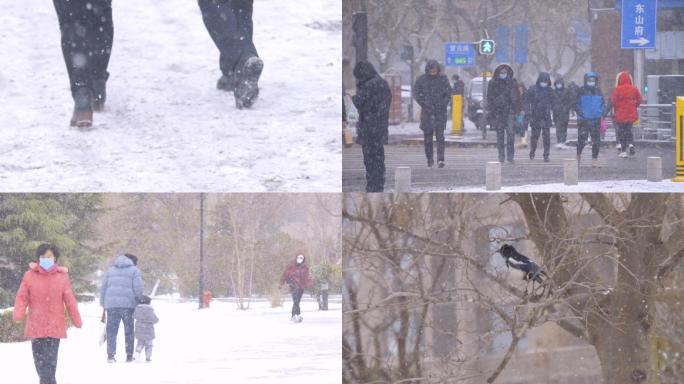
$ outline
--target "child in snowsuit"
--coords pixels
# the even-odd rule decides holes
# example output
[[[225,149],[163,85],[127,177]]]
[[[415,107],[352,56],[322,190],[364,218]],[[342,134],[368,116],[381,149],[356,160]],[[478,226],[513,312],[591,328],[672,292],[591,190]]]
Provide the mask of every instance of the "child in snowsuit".
[[[146,361],[150,363],[155,333],[154,326],[159,320],[150,304],[152,299],[148,296],[144,296],[139,305],[135,309],[134,315],[135,323],[135,336],[137,340],[136,353],[136,359],[139,359],[139,356],[142,350],[145,349]]]
[[[599,75],[595,72],[587,72],[584,76],[584,86],[578,89],[576,101],[576,108],[578,123],[577,159],[579,164],[581,158],[582,152],[589,136],[591,135],[592,147],[592,167],[598,167],[598,158],[600,146],[600,127],[604,109],[604,102],[603,95],[598,85]]]
[[[550,148],[550,127],[552,123],[551,114],[555,95],[551,87],[550,75],[546,72],[540,72],[536,84],[529,89],[525,94],[523,101],[525,113],[525,119],[529,121],[531,129],[530,151],[529,156],[532,161],[535,157],[535,153],[540,133],[543,137],[543,145],[544,149],[543,154],[544,162],[549,162]]]
[[[305,263],[305,258],[303,254],[298,254],[294,262],[288,265],[281,278],[281,283],[287,283],[290,288],[293,301],[292,314],[291,321],[296,322],[302,322],[301,312],[299,304],[305,289],[312,287],[312,282],[309,273],[308,267]]]

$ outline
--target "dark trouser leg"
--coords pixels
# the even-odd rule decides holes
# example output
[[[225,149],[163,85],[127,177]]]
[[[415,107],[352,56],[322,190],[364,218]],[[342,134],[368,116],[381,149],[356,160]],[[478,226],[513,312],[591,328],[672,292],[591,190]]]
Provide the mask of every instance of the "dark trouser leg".
[[[551,138],[550,137],[550,126],[546,126],[541,128],[542,133],[542,137],[544,149],[543,156],[545,159],[549,157],[550,153]]]
[[[515,142],[515,135],[513,125],[513,117],[509,116],[505,121],[506,121],[505,129],[506,133],[506,147],[507,157],[509,161],[514,160]]]
[[[437,160],[440,161],[444,161],[445,159],[445,129],[440,129],[438,128],[435,132],[437,144]]]
[[[540,126],[535,122],[530,123],[531,128],[530,147],[530,157],[531,157],[535,154],[538,142],[539,137],[541,132],[541,126]]]
[[[600,119],[591,120],[590,127],[590,133],[592,141],[592,158],[597,159],[599,154],[600,148]]]
[[[556,127],[556,131],[558,143],[561,144],[565,143],[567,140],[567,134],[568,120],[561,120],[563,121],[559,121]]]
[[[622,152],[626,151],[627,147],[626,148],[626,144],[624,141],[624,128],[623,123],[617,123],[616,126],[616,139],[618,144],[619,144]]]
[[[58,16],[61,34],[61,46],[70,81],[72,95],[75,99],[79,89],[86,89],[93,93],[93,78],[105,76],[110,54],[113,37],[113,26],[111,18],[111,0],[52,0]]]
[[[427,160],[430,165],[434,163],[433,144],[433,134],[434,136],[433,130],[429,129],[426,129],[422,132],[424,132],[424,149]]]
[[[251,56],[259,56],[253,42],[253,24],[252,20],[253,6],[253,0],[198,0],[204,23],[212,39],[219,50],[220,54],[219,62],[222,73],[227,76],[232,76],[234,69],[242,59]]]
[[[383,192],[384,188],[385,180],[384,147],[382,143],[379,139],[373,139],[371,140],[366,140],[366,143],[362,146],[362,150],[364,159],[364,163],[366,170],[366,192]]]
[[[60,339],[54,338],[38,338],[32,340],[32,350],[35,367],[40,379],[39,384],[56,384],[56,378],[55,378],[58,354]]]
[[[122,308],[111,308],[106,310],[107,314],[106,324],[107,342],[107,351],[108,357],[114,357],[116,353],[117,341],[117,336],[119,328],[120,323],[122,319],[123,314],[122,310],[125,310]]]
[[[622,132],[622,140],[621,140],[623,151],[626,151],[629,146],[629,145],[633,145],[633,140],[632,123],[621,123],[617,125],[619,126],[619,127]]]
[[[151,359],[152,352],[153,346],[153,340],[147,340],[145,344],[145,351],[146,359],[149,360]]]
[[[125,346],[127,358],[133,356],[134,346],[134,317],[133,319],[134,308],[124,308],[122,318],[124,326],[125,338]]]
[[[295,288],[292,292],[293,305],[292,310],[292,316],[301,314],[300,307],[300,301],[303,295],[304,291],[303,289],[299,288]]]
[[[589,135],[588,120],[583,120],[578,122],[578,131],[577,152],[578,157],[581,155]]]
[[[499,161],[504,163],[505,159],[506,153],[505,154],[506,149],[504,140],[506,135],[506,126],[500,121],[496,120],[492,123],[497,125],[495,125],[497,136],[497,146]],[[482,128],[486,130],[486,127]]]

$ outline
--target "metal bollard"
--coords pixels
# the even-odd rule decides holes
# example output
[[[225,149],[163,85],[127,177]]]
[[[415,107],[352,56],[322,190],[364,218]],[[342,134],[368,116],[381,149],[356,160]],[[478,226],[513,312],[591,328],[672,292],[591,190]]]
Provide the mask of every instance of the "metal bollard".
[[[395,193],[410,192],[411,188],[411,167],[396,167],[395,172]]]
[[[564,185],[578,185],[578,168],[577,159],[572,158],[570,159],[563,159],[564,179]]]
[[[662,161],[661,157],[648,157],[647,162],[647,180],[649,181],[658,182],[662,182]]]
[[[501,162],[487,162],[486,167],[486,191],[493,191],[500,190],[502,185],[501,178]]]

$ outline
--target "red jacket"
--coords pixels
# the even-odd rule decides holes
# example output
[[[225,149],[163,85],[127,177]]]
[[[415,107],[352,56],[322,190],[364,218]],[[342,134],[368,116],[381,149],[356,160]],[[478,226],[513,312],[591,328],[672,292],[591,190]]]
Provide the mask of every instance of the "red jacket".
[[[303,289],[312,288],[313,284],[309,274],[309,270],[307,265],[303,263],[301,265],[297,265],[296,262],[293,262],[288,265],[281,278],[281,283],[288,283],[292,287],[293,285],[297,288]]]
[[[628,72],[620,72],[618,75],[618,84],[611,96],[611,102],[615,111],[615,121],[619,123],[634,123],[638,118],[637,107],[641,104],[642,100],[639,90],[632,85],[632,78]]]
[[[67,272],[67,268],[56,265],[48,273],[35,263],[30,263],[30,270],[25,273],[16,297],[13,314],[13,320],[22,321],[28,315],[25,331],[26,338],[42,338],[46,337],[59,338],[66,338],[65,306],[74,325],[79,328],[83,325]]]

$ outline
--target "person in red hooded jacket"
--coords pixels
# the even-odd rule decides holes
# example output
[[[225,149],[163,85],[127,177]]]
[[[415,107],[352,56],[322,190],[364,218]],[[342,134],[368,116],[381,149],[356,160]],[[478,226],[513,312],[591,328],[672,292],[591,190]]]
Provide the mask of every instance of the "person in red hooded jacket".
[[[66,309],[73,324],[78,328],[82,327],[82,322],[68,275],[68,269],[55,263],[59,257],[59,251],[57,247],[51,244],[43,244],[38,247],[36,253],[39,263],[31,262],[29,265],[30,269],[24,275],[16,297],[13,313],[13,320],[19,324],[26,318],[25,336],[31,339],[34,362],[41,384],[56,384],[55,376],[60,339],[68,337],[66,333],[67,328],[64,310]]]
[[[611,96],[611,103],[614,109],[614,120],[617,125],[616,131],[618,142],[618,150],[620,157],[627,157],[628,149],[631,156],[635,155],[635,149],[633,142],[632,124],[638,119],[637,107],[641,104],[642,100],[641,94],[637,88],[633,86],[632,77],[628,72],[624,71],[617,74],[617,86]]]
[[[313,286],[308,267],[305,263],[305,258],[303,254],[298,254],[293,262],[288,265],[281,278],[280,284],[287,283],[290,288],[293,301],[292,313],[291,321],[296,322],[301,322],[302,320],[300,308],[300,301],[306,288],[309,289]]]

